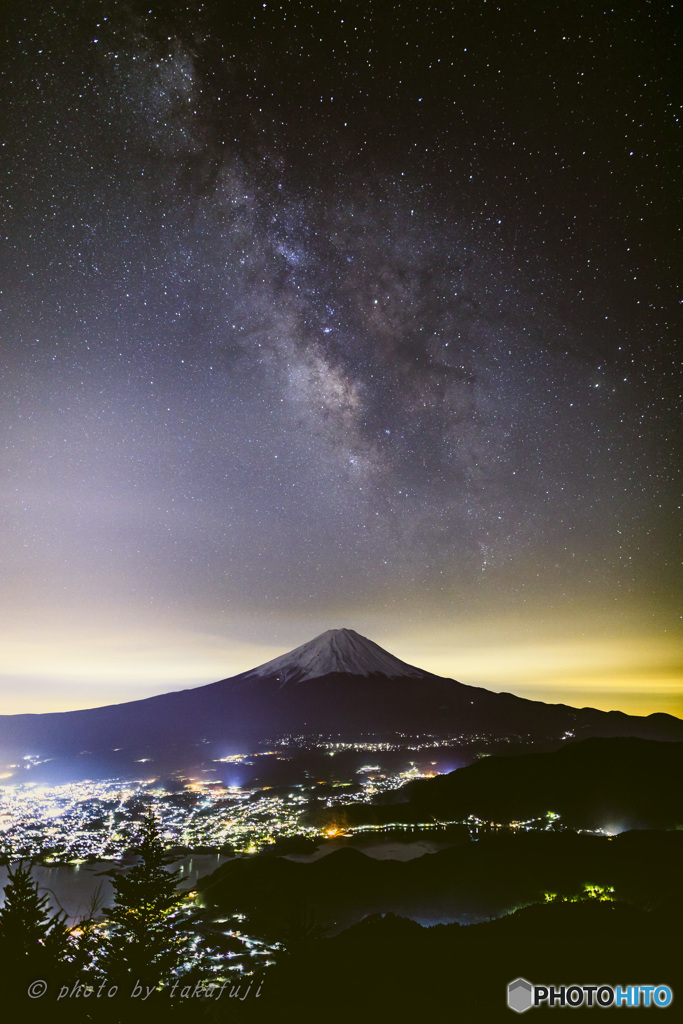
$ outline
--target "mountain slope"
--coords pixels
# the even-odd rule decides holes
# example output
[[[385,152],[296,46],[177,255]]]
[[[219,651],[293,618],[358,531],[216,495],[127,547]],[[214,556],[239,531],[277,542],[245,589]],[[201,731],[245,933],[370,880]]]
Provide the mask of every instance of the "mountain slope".
[[[408,784],[402,792],[421,816],[461,820],[472,814],[485,820],[503,822],[536,818],[550,811],[560,814],[563,823],[580,828],[603,828],[621,831],[628,828],[673,828],[683,825],[683,794],[679,782],[683,774],[683,743],[661,743],[630,737],[593,738],[571,743],[554,752],[538,752],[507,758],[492,756],[448,774]]]
[[[454,736],[480,734],[559,741],[566,731],[578,737],[631,735],[651,739],[683,739],[683,722],[665,714],[647,718],[536,702],[467,685],[427,673],[406,664],[352,630],[330,630],[292,652],[245,673],[204,686],[118,705],[70,712],[30,715],[0,716],[0,765],[31,755],[71,762],[77,757],[89,777],[107,776],[146,758],[155,762],[152,772],[195,764],[197,759],[248,750],[260,742],[290,734],[344,734],[358,738],[361,734],[432,733]]]

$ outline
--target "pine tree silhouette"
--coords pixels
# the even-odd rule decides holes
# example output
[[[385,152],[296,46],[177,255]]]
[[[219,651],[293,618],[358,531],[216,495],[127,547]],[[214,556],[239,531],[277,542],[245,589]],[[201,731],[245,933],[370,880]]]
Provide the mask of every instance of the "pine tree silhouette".
[[[189,960],[188,935],[175,926],[174,915],[186,897],[177,891],[180,872],[165,870],[170,858],[165,854],[158,822],[152,812],[143,819],[140,842],[136,852],[140,855],[140,862],[112,880],[115,896],[114,907],[105,909],[108,919],[108,933],[103,942],[103,955],[99,964],[110,980],[125,987],[137,983],[156,987],[168,981]]]
[[[48,894],[39,895],[37,883],[31,875],[31,863],[27,867],[20,861],[16,868],[8,867],[8,882],[4,891],[4,905],[0,910],[0,961],[10,990],[15,998],[27,999],[26,993],[30,983],[38,979],[50,982],[65,974],[75,955],[75,948],[66,925],[66,915],[63,911],[51,912]]]

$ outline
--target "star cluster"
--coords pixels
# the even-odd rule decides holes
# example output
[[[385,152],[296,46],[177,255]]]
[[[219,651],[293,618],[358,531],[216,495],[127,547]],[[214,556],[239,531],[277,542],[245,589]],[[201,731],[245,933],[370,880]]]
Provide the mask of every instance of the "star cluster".
[[[604,642],[609,651],[568,674],[610,707],[626,693],[649,710],[674,708],[678,515],[676,435],[680,420],[676,256],[677,11],[666,3],[520,5],[479,0],[461,4],[66,2],[55,6],[8,3],[2,67],[3,126],[1,430],[3,603],[13,652],[3,670],[8,691],[29,676],[41,709],[58,682],[63,705],[100,703],[96,664],[116,645],[125,679],[147,679],[139,636],[155,637],[160,679],[210,680],[217,636],[223,676],[251,665],[252,649],[270,655],[337,623],[353,625],[422,665],[439,650],[439,670],[489,684],[513,678],[485,653],[525,637],[516,684],[543,679],[556,700],[559,650]],[[66,667],[84,637],[93,645],[87,696],[77,695],[35,657],[37,642]],[[552,638],[555,654],[538,671],[533,660]],[[640,643],[626,664],[617,652],[627,637]],[[479,661],[462,647],[475,633]]]

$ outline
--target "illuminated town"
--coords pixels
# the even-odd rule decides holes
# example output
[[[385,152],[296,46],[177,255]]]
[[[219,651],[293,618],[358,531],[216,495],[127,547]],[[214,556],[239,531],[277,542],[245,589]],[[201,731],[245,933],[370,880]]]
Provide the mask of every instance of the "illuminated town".
[[[584,832],[610,839],[609,827],[584,828],[588,821],[565,821],[560,805],[528,818],[493,820],[473,813],[450,821],[445,814],[424,812],[396,794],[402,787],[447,774],[495,753],[502,744],[525,745],[519,736],[495,738],[475,733],[448,737],[429,735],[360,736],[283,735],[245,753],[223,753],[205,748],[194,770],[170,772],[146,756],[138,761],[139,777],[61,782],[50,778],[51,762],[37,753],[0,767],[0,874],[16,861],[30,862],[39,891],[50,894],[53,908],[64,909],[75,936],[88,927],[94,936],[108,936],[113,878],[133,867],[148,812],[155,815],[168,859],[168,870],[178,870],[178,891],[185,896],[177,913],[177,926],[188,938],[188,964],[212,984],[260,983],[270,968],[286,963],[309,926],[331,937],[382,905],[366,889],[357,908],[348,895],[356,885],[341,873],[322,898],[278,886],[284,860],[310,862],[345,848],[368,854],[367,860],[417,861],[425,854],[443,855],[448,847],[482,851],[485,865],[491,837],[528,833],[564,833],[546,838],[572,841],[572,834]],[[418,885],[405,899],[387,894],[388,906],[425,923],[476,922],[507,913],[540,899],[533,887],[516,889],[490,901],[484,888],[456,895],[444,889],[443,906]],[[539,894],[544,903],[613,902],[615,889],[597,876],[581,887],[561,882]],[[260,882],[245,895],[241,890],[247,863],[264,883],[265,897],[260,898]],[[299,902],[312,901],[311,919],[300,917]],[[355,862],[362,889],[366,858]]]
[[[335,823],[334,808],[371,803],[378,797],[417,779],[440,775],[439,762],[413,758],[414,753],[486,742],[488,738],[481,735],[438,740],[434,737],[396,737],[395,741],[362,739],[356,742],[322,737],[281,737],[271,750],[225,756],[202,770],[197,777],[179,776],[172,787],[156,778],[89,780],[53,785],[30,781],[31,768],[41,764],[38,756],[25,758],[25,765],[7,765],[0,791],[0,843],[4,859],[30,858],[46,864],[121,859],[134,844],[141,812],[153,809],[161,825],[168,849],[179,857],[192,853],[210,853],[228,855],[252,855],[279,841],[299,837],[320,841],[365,836],[374,832],[403,831],[416,832],[441,830],[458,823],[429,820],[408,824],[400,821],[377,824],[343,824],[343,813]],[[355,766],[352,774],[346,769],[327,771],[324,778],[308,778],[288,786],[226,784],[215,777],[222,767],[251,768],[262,759],[291,760],[303,750],[323,752],[332,766],[348,753],[376,754],[376,758]],[[491,822],[470,815],[464,822],[472,840],[488,829],[563,829],[559,816],[550,811],[544,816],[529,821]],[[311,809],[328,811],[326,824],[311,823]],[[402,755],[398,766],[386,767],[380,754]]]

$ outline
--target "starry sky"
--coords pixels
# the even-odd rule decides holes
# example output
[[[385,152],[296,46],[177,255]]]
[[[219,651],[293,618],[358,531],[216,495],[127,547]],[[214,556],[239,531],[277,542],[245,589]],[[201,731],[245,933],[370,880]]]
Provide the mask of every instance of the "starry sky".
[[[460,680],[539,699],[630,711],[683,713],[681,674],[679,442],[680,402],[678,196],[681,16],[674,3],[622,0],[612,7],[582,0],[435,3],[77,0],[35,4],[6,0],[0,66],[1,281],[0,422],[0,712],[61,710],[111,703],[207,682],[243,671],[334,627],[353,627],[410,663]]]

